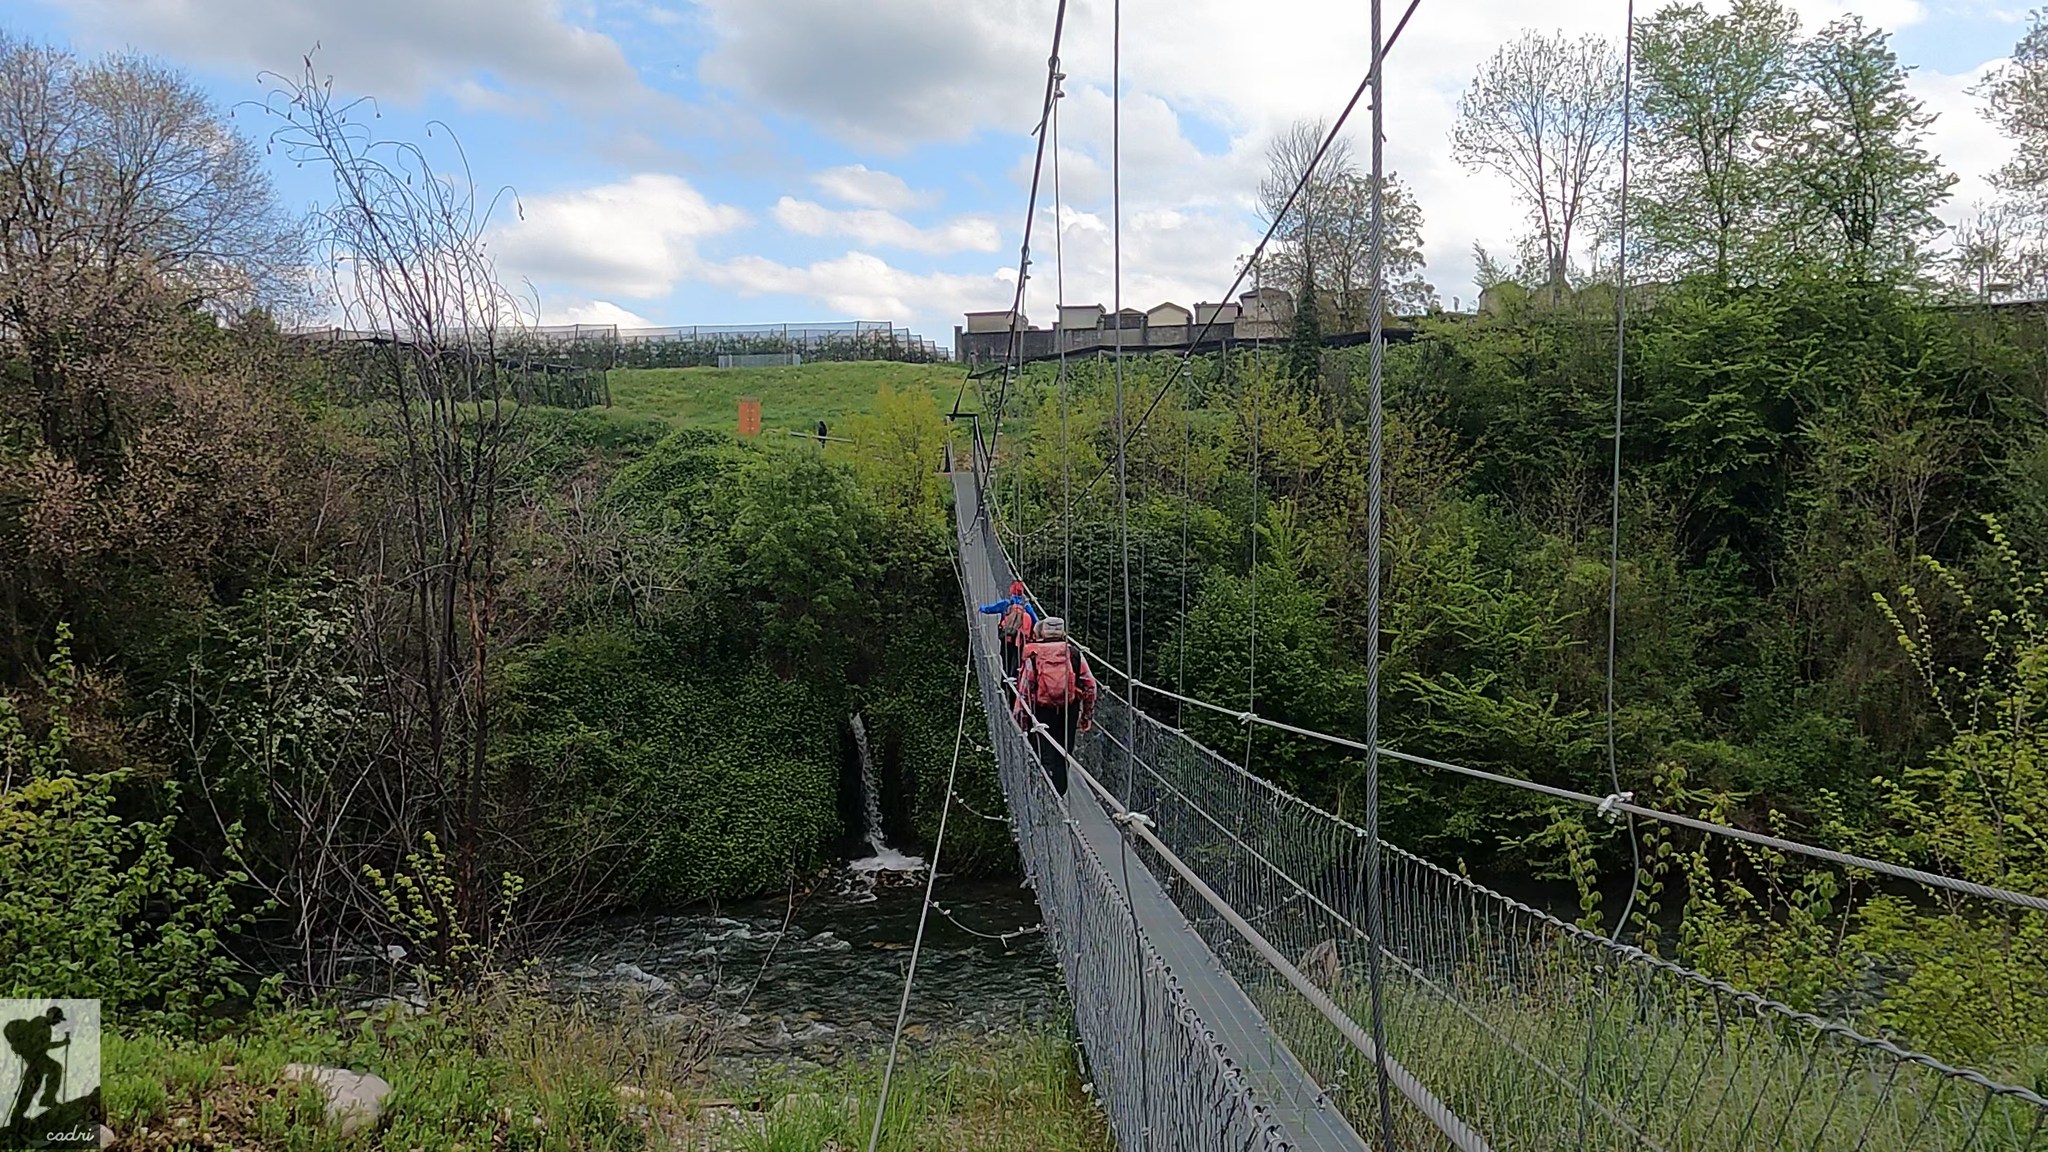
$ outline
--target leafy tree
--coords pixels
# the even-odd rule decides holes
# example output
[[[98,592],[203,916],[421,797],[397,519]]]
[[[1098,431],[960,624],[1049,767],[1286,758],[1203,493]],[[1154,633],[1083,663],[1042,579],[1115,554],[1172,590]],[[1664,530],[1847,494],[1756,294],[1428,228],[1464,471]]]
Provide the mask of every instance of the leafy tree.
[[[1281,213],[1327,130],[1325,121],[1296,121],[1267,147],[1267,171],[1258,188],[1259,209],[1264,221],[1282,220],[1260,270],[1261,276],[1298,292],[1311,281],[1341,331],[1362,331],[1368,322],[1371,270],[1371,177],[1358,171],[1346,140],[1335,140],[1283,219]],[[1434,288],[1423,278],[1422,211],[1399,175],[1388,174],[1382,199],[1383,254],[1382,273],[1388,311],[1401,314],[1422,313],[1438,303]]]
[[[874,582],[883,569],[877,557],[883,539],[871,504],[847,471],[809,452],[764,452],[749,464],[740,477],[731,532],[735,581],[742,595],[753,601],[767,643],[786,672],[806,662],[843,668],[852,650],[852,641],[873,626],[877,608]]]
[[[1220,573],[1207,574],[1185,620],[1186,681],[1194,697],[1256,709],[1260,714],[1314,729],[1335,730],[1347,727],[1345,714],[1359,684],[1355,672],[1342,671],[1319,591],[1284,563],[1260,564],[1255,577]],[[1311,795],[1333,795],[1343,783],[1343,773],[1323,744],[1264,728],[1250,729],[1253,769]],[[1245,754],[1247,729],[1226,718],[1190,710],[1187,722],[1200,739],[1238,760]]]
[[[145,56],[119,55],[89,61],[0,32],[0,346],[24,359],[27,388],[7,390],[6,405],[57,458],[96,472],[111,469],[132,429],[135,381],[110,370],[140,347],[175,338],[196,304],[236,309],[286,298],[305,264],[297,226],[280,208],[257,150],[232,128],[195,83]]]
[[[871,410],[848,419],[843,427],[852,444],[849,458],[855,476],[895,533],[921,537],[943,522],[944,492],[940,469],[948,434],[945,421],[923,390],[898,391],[884,382]]]
[[[1772,147],[1787,128],[1795,80],[1797,17],[1777,0],[1738,0],[1727,13],[1711,15],[1701,3],[1672,4],[1658,10],[1637,28],[1637,109],[1632,209],[1641,251],[1651,265],[1675,274],[1705,274],[1722,284],[1768,274],[1771,241],[1779,232],[1777,187],[1782,175]]]
[[[1287,349],[1287,375],[1298,385],[1311,392],[1320,384],[1323,343],[1320,303],[1313,277],[1305,277],[1300,283]]]
[[[1582,224],[1612,177],[1619,150],[1622,118],[1620,62],[1610,42],[1594,35],[1571,40],[1562,34],[1546,35],[1528,32],[1501,48],[1481,67],[1460,103],[1452,140],[1454,157],[1468,168],[1490,170],[1506,178],[1529,213],[1544,260],[1547,285],[1555,297],[1566,287],[1572,252]]]
[[[1833,22],[1799,49],[1801,88],[1795,100],[1799,127],[1787,140],[1788,158],[1804,196],[1801,206],[1799,246],[1855,279],[1893,282],[1916,275],[1924,264],[1923,243],[1942,228],[1933,210],[1945,201],[1955,180],[1923,145],[1933,117],[1907,89],[1905,70],[1887,44],[1888,35],[1851,16]]]
[[[1986,99],[1986,115],[2016,144],[2014,153],[1996,176],[1998,184],[2039,213],[2043,193],[2048,191],[2048,8],[2033,11],[2030,24],[2005,63],[1991,72],[1977,92]]]

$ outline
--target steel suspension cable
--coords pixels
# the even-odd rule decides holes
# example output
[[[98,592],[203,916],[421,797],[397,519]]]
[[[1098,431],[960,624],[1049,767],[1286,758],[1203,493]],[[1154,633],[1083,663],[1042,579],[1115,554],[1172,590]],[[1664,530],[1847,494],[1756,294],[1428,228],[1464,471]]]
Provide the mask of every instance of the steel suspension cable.
[[[1071,620],[1072,574],[1071,467],[1070,463],[1068,398],[1069,378],[1068,349],[1061,323],[1066,305],[1064,273],[1064,223],[1059,134],[1059,104],[1063,97],[1064,73],[1055,76],[1055,88],[1051,112],[1056,300],[1056,320],[1054,334],[1058,359],[1057,378],[1060,430],[1062,501],[1061,518],[1063,529],[1061,586],[1061,618]]]
[[[972,681],[973,652],[971,643],[963,670],[960,706],[955,745],[946,785],[946,796],[927,871],[927,883],[909,960],[868,1146],[868,1152],[877,1152],[910,1001],[930,909],[934,906],[934,894],[966,727],[965,722]]]
[[[1618,214],[1615,333],[1616,339],[1610,489],[1610,524],[1604,707],[1605,750],[1611,795],[1624,795],[1618,767],[1616,703],[1623,417],[1627,345],[1626,336],[1628,277],[1628,220],[1633,114],[1634,0],[1625,0],[1625,30],[1622,85],[1622,148],[1617,210]],[[1618,942],[1626,930],[1640,892],[1642,867],[1635,817],[1626,814],[1625,834],[1630,852],[1629,888],[1622,909],[1611,926],[1610,937]],[[1589,1020],[1582,1078],[1578,1137],[1583,1146],[1590,1113],[1590,1095],[1596,1036],[1589,1004]]]
[[[1121,0],[1112,0],[1112,159],[1111,168],[1113,273],[1112,302],[1118,318],[1113,353],[1113,367],[1118,445],[1116,456],[1124,650],[1127,667],[1137,667],[1133,648],[1127,454],[1130,439],[1125,434],[1124,328],[1122,303],[1121,92]],[[1140,1066],[1149,1068],[1144,990],[1141,985],[1138,1003]],[[1143,968],[1142,934],[1134,905],[1131,910],[1136,963]],[[1141,1075],[1139,1083],[1142,1113],[1149,1116],[1150,1075]],[[1121,851],[1126,893],[1130,893],[1128,839],[1123,837]],[[1140,1152],[1150,1144],[1149,1125],[1140,1131]],[[1135,744],[1135,715],[1131,715],[1127,737]],[[1135,780],[1135,768],[1127,759],[1126,780]]]
[[[1648,807],[1618,794],[1600,796],[1380,746],[1380,756],[1421,767],[1512,787],[1594,808],[1603,814],[1632,815],[1713,835],[1912,882],[1933,888],[2048,913],[2048,897],[2009,890],[1864,856],[1828,849],[1780,837]],[[1364,742],[1225,707],[1132,677],[1084,644],[1083,651],[1136,688],[1250,724],[1256,724],[1361,752],[1368,750]]]
[[[1022,316],[1030,274],[1030,245],[1041,178],[1060,75],[1060,55],[1068,0],[1058,0],[1040,120],[1033,132],[1036,138],[1034,161],[1021,240],[1017,280],[1010,317],[1010,331],[1000,383],[993,408],[985,458],[989,467],[993,470],[995,442],[999,434],[1011,382],[1021,369],[1023,328]],[[963,397],[967,381],[977,377],[970,371],[962,383],[961,392]],[[998,501],[991,500],[981,511],[984,516]],[[956,396],[953,413],[959,415],[960,396]],[[977,422],[976,437],[982,436]]]
[[[1623,794],[1618,768],[1616,705],[1623,415],[1627,346],[1628,222],[1633,114],[1634,0],[1626,0],[1626,30],[1624,46],[1622,148],[1618,201],[1617,283],[1616,300],[1616,355],[1613,403],[1609,560],[1605,684],[1605,729],[1606,757],[1612,794]],[[1630,916],[1639,893],[1641,861],[1632,815],[1627,825],[1631,851],[1631,882],[1628,897],[1612,931],[1619,935]]]
[[[1251,494],[1249,520],[1250,536],[1249,583],[1248,688],[1248,710],[1256,711],[1256,671],[1259,579],[1258,574],[1258,548],[1262,483],[1261,479],[1260,402],[1253,394],[1251,420]],[[1248,769],[1252,762],[1252,730],[1247,726],[1245,754],[1245,763]]]
[[[1371,140],[1369,286],[1368,468],[1366,738],[1364,841],[1367,929],[1372,944],[1367,949],[1371,1025],[1375,1051],[1376,1084],[1384,1150],[1395,1148],[1389,1072],[1385,1052],[1382,946],[1384,941],[1383,879],[1380,862],[1380,785],[1381,567],[1383,506],[1384,216],[1384,101],[1382,31],[1382,0],[1370,0],[1370,30],[1372,50],[1370,128]]]

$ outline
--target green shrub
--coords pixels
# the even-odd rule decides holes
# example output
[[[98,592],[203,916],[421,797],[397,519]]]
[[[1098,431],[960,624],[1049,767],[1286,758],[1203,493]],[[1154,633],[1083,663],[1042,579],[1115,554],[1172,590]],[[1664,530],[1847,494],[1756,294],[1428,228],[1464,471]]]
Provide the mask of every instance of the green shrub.
[[[154,1008],[185,1016],[246,990],[233,978],[238,966],[224,949],[224,938],[243,924],[230,895],[239,873],[211,879],[175,860],[172,840],[178,816],[174,788],[148,786],[132,768],[85,773],[73,769],[71,711],[76,701],[77,674],[69,654],[69,632],[60,626],[43,693],[40,729],[32,732],[15,697],[0,695],[0,891],[0,995],[98,997],[113,1006]]]

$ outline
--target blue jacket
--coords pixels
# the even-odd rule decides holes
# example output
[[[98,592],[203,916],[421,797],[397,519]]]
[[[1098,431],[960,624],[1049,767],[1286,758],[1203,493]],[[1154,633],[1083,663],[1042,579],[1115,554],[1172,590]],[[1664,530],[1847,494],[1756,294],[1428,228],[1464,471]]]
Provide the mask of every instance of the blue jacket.
[[[1036,613],[1029,601],[1024,596],[1011,596],[999,600],[991,604],[980,606],[978,611],[983,614],[1002,615],[1013,604],[1022,606],[1035,627],[1037,620]]]

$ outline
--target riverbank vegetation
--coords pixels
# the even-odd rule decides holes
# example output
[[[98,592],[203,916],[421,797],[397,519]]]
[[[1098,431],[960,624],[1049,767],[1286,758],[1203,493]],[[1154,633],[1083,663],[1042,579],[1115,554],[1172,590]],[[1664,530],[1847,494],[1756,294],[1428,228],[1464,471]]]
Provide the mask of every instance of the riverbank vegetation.
[[[884,791],[884,835],[914,842],[936,818],[936,772],[952,751],[963,651],[939,470],[948,433],[925,366],[832,365],[727,377],[768,400],[829,404],[836,441],[740,440],[679,408],[633,413],[551,409],[523,400],[533,368],[509,337],[519,306],[495,279],[484,240],[491,219],[460,181],[455,154],[366,142],[311,68],[268,105],[268,146],[335,179],[333,209],[306,223],[282,212],[247,141],[181,77],[141,58],[87,59],[0,39],[8,108],[50,154],[13,152],[0,273],[6,380],[0,411],[0,865],[9,905],[0,922],[0,991],[81,994],[186,1018],[275,989],[318,995],[361,949],[401,948],[434,989],[460,990],[584,915],[784,890],[837,858],[862,809],[849,717],[861,714]],[[325,289],[356,327],[407,334],[403,340],[334,347],[285,336],[272,313],[295,302],[275,281],[302,261],[348,273]],[[957,833],[951,858],[960,868],[1006,868],[1008,844],[995,826]],[[154,215],[123,210],[134,181],[196,180],[199,191]],[[983,806],[999,807],[987,758],[969,754],[961,788]],[[128,122],[147,122],[151,149],[103,155]],[[214,165],[155,170],[150,155],[194,156]]]
[[[878,1057],[807,1073],[765,1073],[744,1084],[724,1083],[699,1063],[716,1047],[715,1024],[658,1019],[646,1008],[626,1007],[599,1018],[586,1010],[501,992],[421,1017],[397,1011],[296,1011],[254,1016],[231,1036],[198,1042],[153,1034],[110,1033],[105,1049],[107,1118],[123,1150],[278,1147],[337,1152],[353,1149],[491,1149],[742,1152],[866,1147],[881,1073]],[[896,1152],[934,1152],[965,1147],[1018,1152],[1105,1152],[1114,1146],[1078,1075],[1074,1049],[1060,1031],[1028,1030],[910,1050],[895,1073],[881,1147]],[[285,1075],[293,1062],[374,1073],[391,1085],[377,1124],[351,1133],[325,1118],[320,1091]]]

